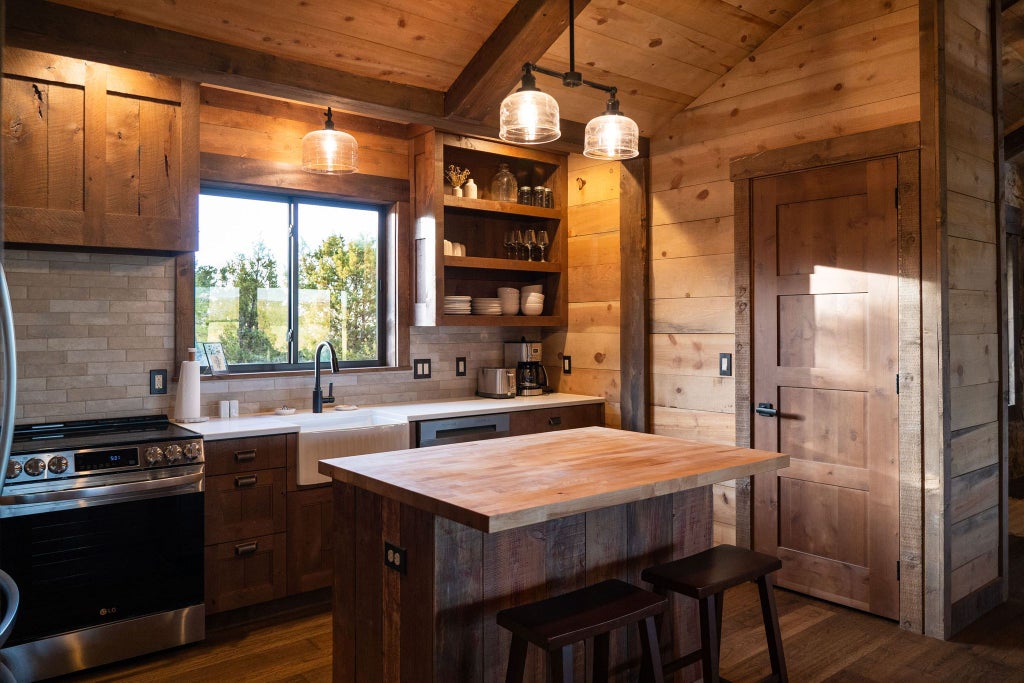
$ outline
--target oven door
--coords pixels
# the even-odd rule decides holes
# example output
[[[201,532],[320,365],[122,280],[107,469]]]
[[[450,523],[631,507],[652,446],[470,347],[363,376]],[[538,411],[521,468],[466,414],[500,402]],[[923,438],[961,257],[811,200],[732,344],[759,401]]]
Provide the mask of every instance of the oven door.
[[[21,590],[21,610],[7,647],[50,636],[130,618],[203,604],[203,494],[201,490],[105,504],[95,501],[76,508],[0,518],[0,566],[14,578]]]

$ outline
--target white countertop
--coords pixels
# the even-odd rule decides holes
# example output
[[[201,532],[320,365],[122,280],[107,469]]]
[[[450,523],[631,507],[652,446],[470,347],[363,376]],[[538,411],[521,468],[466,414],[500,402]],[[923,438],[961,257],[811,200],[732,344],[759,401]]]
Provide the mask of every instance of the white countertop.
[[[555,407],[604,403],[604,399],[600,397],[558,393],[509,399],[496,399],[477,397],[361,406],[358,410],[369,410],[409,422],[424,420],[539,409]],[[186,428],[201,434],[208,441],[300,432],[300,425],[288,421],[290,417],[271,414],[244,415],[234,418],[212,418],[205,422],[181,424]],[[309,410],[300,410],[297,414],[312,412]],[[333,410],[329,405],[324,411]]]

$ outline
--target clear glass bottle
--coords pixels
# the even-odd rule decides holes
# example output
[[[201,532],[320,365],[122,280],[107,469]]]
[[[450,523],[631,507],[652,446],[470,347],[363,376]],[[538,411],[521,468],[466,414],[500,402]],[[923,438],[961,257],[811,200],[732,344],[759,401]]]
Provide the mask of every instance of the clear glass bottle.
[[[490,199],[497,201],[513,202],[517,201],[517,183],[515,177],[511,172],[507,163],[500,163],[498,172],[496,173],[491,182],[491,193]]]

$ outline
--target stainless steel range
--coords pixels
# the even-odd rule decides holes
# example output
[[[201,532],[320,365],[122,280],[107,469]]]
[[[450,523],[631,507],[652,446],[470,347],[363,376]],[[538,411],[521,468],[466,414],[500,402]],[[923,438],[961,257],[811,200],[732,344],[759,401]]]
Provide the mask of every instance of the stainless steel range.
[[[0,567],[14,578],[21,590],[21,611],[3,654],[18,681],[39,680],[203,639],[205,634],[203,595],[203,518],[204,464],[202,436],[169,422],[164,416],[17,426],[0,502]]]

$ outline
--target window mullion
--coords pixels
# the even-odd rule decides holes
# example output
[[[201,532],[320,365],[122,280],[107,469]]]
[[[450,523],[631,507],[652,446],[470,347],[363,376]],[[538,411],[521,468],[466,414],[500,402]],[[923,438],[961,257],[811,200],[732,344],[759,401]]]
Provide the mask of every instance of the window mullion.
[[[290,202],[289,249],[289,314],[288,357],[291,364],[300,363],[299,352],[299,274],[298,265],[299,259],[298,254],[299,250],[298,233],[298,210],[299,200],[291,197]]]

